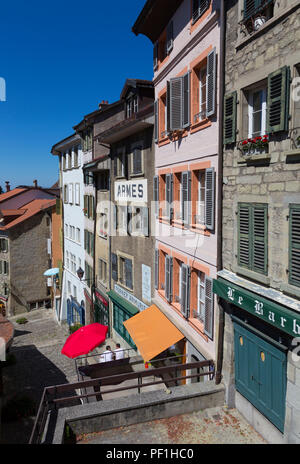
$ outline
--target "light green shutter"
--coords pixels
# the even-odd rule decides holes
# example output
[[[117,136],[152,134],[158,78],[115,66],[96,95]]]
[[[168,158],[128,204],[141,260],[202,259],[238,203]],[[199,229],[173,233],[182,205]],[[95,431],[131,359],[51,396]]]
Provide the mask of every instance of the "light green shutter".
[[[268,228],[267,215],[268,211],[266,205],[253,205],[252,212],[252,226],[253,232],[252,255],[252,270],[263,274],[267,274],[268,262],[268,247],[267,249],[268,241]]]
[[[289,126],[289,110],[290,88],[290,68],[286,66],[268,76],[268,92],[267,115],[267,131],[269,134],[288,130]]]
[[[290,217],[289,238],[289,283],[298,287],[300,287],[300,205],[291,205],[289,219]]]
[[[238,265],[242,267],[250,268],[250,206],[246,204],[239,204],[238,211]]]

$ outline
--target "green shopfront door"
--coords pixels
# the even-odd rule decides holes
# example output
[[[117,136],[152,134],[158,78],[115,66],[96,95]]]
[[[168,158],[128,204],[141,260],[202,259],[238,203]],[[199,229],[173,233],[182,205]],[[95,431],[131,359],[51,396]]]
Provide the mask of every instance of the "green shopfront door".
[[[286,354],[282,351],[251,332],[237,323],[234,324],[235,342],[235,375],[236,389],[245,397],[266,417],[283,433],[284,428],[285,414],[286,390]]]

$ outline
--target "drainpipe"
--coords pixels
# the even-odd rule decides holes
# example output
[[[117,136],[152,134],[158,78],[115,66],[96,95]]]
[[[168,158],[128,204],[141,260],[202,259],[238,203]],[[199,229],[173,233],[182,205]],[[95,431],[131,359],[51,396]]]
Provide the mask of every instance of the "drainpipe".
[[[222,270],[223,263],[222,260],[222,216],[223,191],[223,109],[225,80],[225,42],[226,36],[225,13],[225,0],[221,0],[220,5],[220,71],[219,112],[219,139],[218,162],[218,202],[217,211],[218,217],[217,240],[217,271]],[[224,324],[224,310],[220,304],[219,298],[218,297],[219,314],[218,337],[217,357],[216,376],[216,385],[220,384],[222,379],[221,370],[222,372],[223,354]]]

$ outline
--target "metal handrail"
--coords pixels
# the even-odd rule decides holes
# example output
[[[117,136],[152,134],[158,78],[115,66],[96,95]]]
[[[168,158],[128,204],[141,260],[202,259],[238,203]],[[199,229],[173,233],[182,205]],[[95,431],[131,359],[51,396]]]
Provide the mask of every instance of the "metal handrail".
[[[192,363],[178,364],[172,366],[160,367],[144,371],[120,374],[69,384],[65,384],[57,386],[47,387],[44,390],[30,439],[29,444],[40,443],[43,435],[47,417],[50,410],[55,408],[62,403],[66,403],[83,398],[98,397],[99,391],[66,397],[60,396],[65,392],[70,390],[85,389],[89,387],[101,387],[102,380],[107,384],[108,381],[121,383],[126,380],[132,380],[137,379],[137,385],[115,388],[100,393],[104,394],[136,389],[140,394],[140,389],[144,387],[174,382],[177,386],[179,381],[194,378],[199,378],[203,376],[209,376],[209,380],[213,380],[215,373],[215,368],[214,361],[209,361],[201,361]],[[177,376],[177,372],[208,367],[208,372],[199,373],[188,375]],[[159,376],[163,379],[154,382],[143,384],[142,379],[151,376]],[[152,361],[151,364],[164,360],[182,357],[186,355],[181,355]],[[171,377],[170,380],[165,380],[163,375],[174,373],[174,377]]]

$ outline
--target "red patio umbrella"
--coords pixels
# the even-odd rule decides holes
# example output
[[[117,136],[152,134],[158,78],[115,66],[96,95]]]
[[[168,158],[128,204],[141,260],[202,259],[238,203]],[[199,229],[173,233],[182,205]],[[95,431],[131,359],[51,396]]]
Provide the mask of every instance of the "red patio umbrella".
[[[107,335],[108,327],[98,323],[94,323],[83,327],[79,329],[69,336],[61,352],[68,357],[73,359],[79,356],[87,354],[92,351],[105,340]]]

